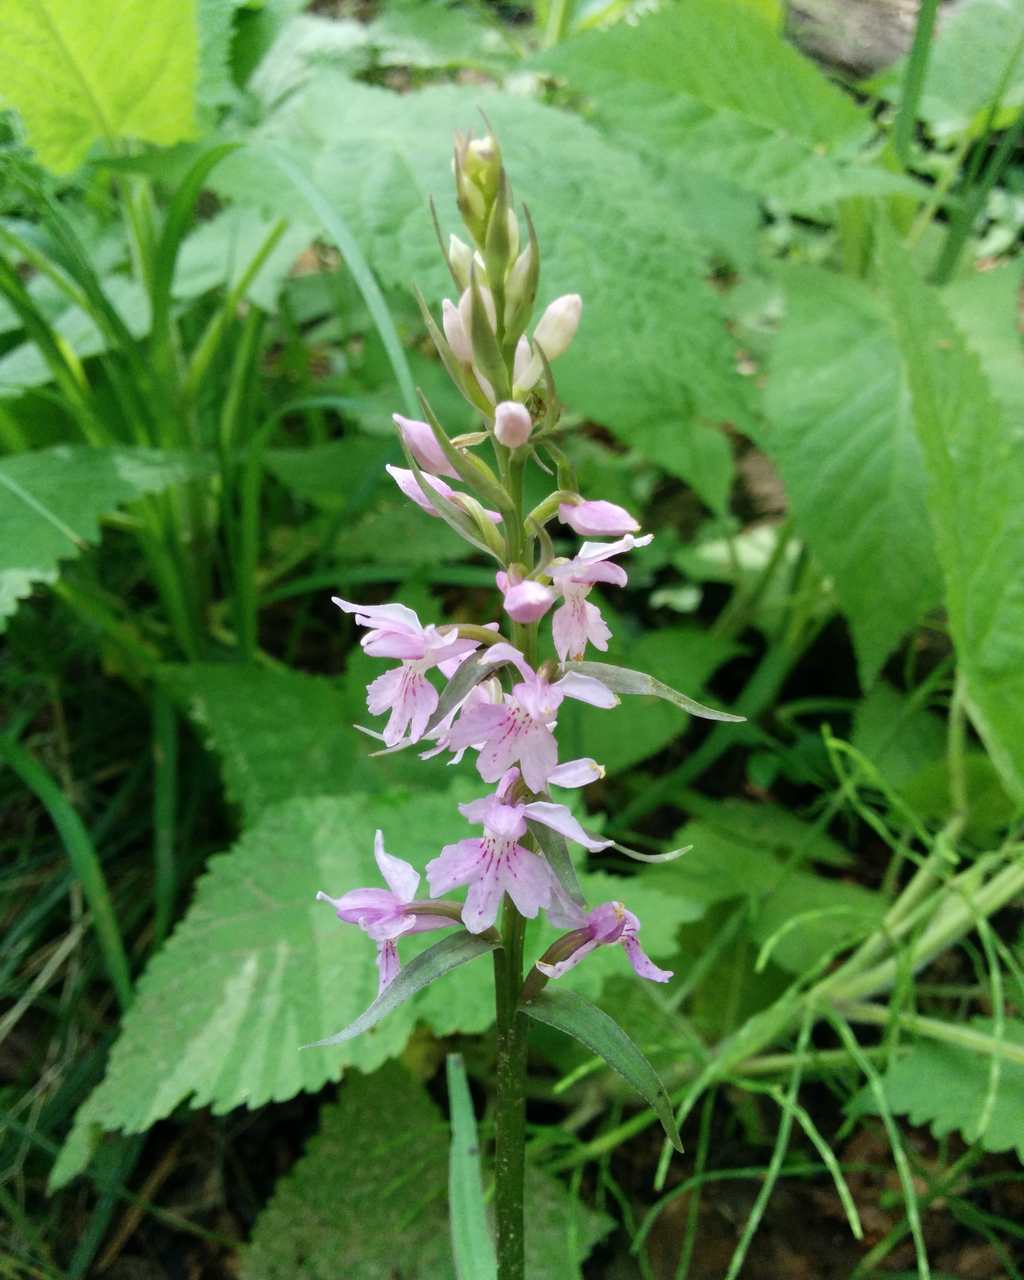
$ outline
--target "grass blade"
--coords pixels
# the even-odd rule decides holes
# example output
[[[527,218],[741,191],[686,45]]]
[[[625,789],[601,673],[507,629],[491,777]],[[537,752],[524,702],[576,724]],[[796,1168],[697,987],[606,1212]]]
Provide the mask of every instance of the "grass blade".
[[[462,1055],[450,1054],[446,1061],[451,1128],[449,1179],[450,1221],[454,1259],[458,1280],[491,1280],[497,1274],[494,1246],[488,1229],[481,1178],[480,1154],[475,1117]]]

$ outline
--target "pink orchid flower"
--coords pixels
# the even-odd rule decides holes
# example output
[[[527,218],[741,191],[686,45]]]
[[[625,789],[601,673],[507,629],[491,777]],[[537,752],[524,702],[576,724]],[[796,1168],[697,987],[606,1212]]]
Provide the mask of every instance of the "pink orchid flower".
[[[512,662],[524,677],[498,705],[488,704],[466,707],[451,731],[449,745],[454,751],[469,746],[479,747],[477,766],[484,781],[495,782],[514,764],[519,764],[527,786],[534,792],[543,791],[557,765],[558,756],[557,745],[552,729],[556,721],[558,709],[566,696],[606,709],[618,704],[618,697],[597,679],[571,671],[555,682],[530,668],[521,654],[509,644],[500,643],[491,647],[486,659],[489,663]]]
[[[532,623],[541,619],[558,597],[548,586],[530,579],[517,580],[504,571],[499,571],[496,575],[496,583],[503,596],[504,609],[513,620],[522,623]]]
[[[400,604],[369,606],[355,604],[334,596],[331,601],[345,612],[355,614],[357,624],[369,628],[360,643],[370,656],[398,658],[403,662],[370,683],[367,690],[367,706],[372,715],[392,713],[382,736],[387,747],[395,746],[408,736],[409,742],[416,742],[422,737],[439,701],[438,692],[426,677],[426,672],[432,668],[463,657],[479,646],[477,641],[459,637],[457,627],[423,626],[414,611]]]
[[[386,852],[383,846],[382,832],[378,830],[375,835],[374,857],[388,888],[361,888],[350,891],[339,898],[333,898],[319,890],[315,900],[330,902],[340,920],[359,926],[377,945],[377,961],[379,976],[378,996],[392,982],[401,968],[395,939],[407,933],[421,932],[449,926],[454,922],[447,917],[415,913],[409,910],[419,885],[420,875],[409,863]]]
[[[439,513],[424,493],[417,477],[411,470],[387,464],[385,468],[402,492],[412,501],[429,515],[438,517]],[[459,494],[439,477],[423,472],[423,483],[442,497],[458,505]],[[492,522],[499,525],[503,517],[496,511],[484,509],[484,514]]]
[[[507,892],[521,914],[531,919],[559,893],[558,882],[548,862],[519,843],[527,831],[527,820],[541,823],[591,850],[603,849],[612,842],[591,838],[565,806],[547,801],[516,802],[511,793],[520,776],[518,768],[507,770],[494,794],[459,806],[459,810],[469,821],[482,824],[485,832],[481,838],[470,838],[445,846],[438,857],[427,863],[426,872],[432,895],[436,896],[462,884],[470,886],[461,918],[469,931],[478,934],[495,922],[503,895]]]
[[[641,526],[622,506],[603,500],[582,500],[575,503],[567,502],[561,503],[558,509],[558,517],[561,522],[567,524],[580,536],[618,536],[637,532]]]
[[[593,585],[600,581],[624,587],[628,580],[625,569],[610,562],[612,557],[652,542],[653,534],[635,538],[629,533],[614,543],[585,542],[573,559],[556,561],[546,569],[555,590],[565,601],[552,617],[553,640],[561,661],[582,659],[588,642],[601,651],[606,651],[611,633],[598,608],[586,599]]]
[[[572,969],[588,954],[600,946],[618,943],[623,947],[631,965],[639,977],[658,982],[668,982],[673,975],[672,971],[662,969],[655,965],[641,947],[638,937],[641,921],[619,901],[607,902],[587,913],[565,901],[563,894],[558,896],[556,908],[549,913],[552,921],[559,925],[573,925],[574,933],[568,934],[562,942],[573,947],[567,957],[555,963],[537,961],[536,967],[549,978],[557,979]]]

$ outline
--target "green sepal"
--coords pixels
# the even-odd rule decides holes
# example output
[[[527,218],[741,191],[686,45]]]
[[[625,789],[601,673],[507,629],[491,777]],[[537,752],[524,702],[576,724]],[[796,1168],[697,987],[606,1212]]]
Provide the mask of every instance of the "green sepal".
[[[354,1038],[374,1026],[390,1013],[436,980],[463,964],[495,950],[500,944],[496,938],[474,934],[462,930],[446,937],[416,957],[403,968],[367,1010],[346,1027],[331,1036],[304,1046],[302,1048],[326,1047],[342,1043]]]
[[[470,281],[470,339],[475,365],[493,386],[498,402],[512,397],[508,371],[495,334],[488,320],[474,266],[471,270]],[[494,408],[489,406],[487,412],[489,417],[493,418]]]
[[[493,289],[504,281],[509,268],[512,248],[508,224],[510,205],[508,180],[503,169],[500,175],[495,199],[490,211],[483,252],[487,275]],[[503,323],[504,317],[499,315],[498,320]]]
[[[462,451],[453,444],[431,407],[422,389],[418,387],[417,391],[426,419],[442,452],[465,483],[473,488],[488,502],[499,508],[507,518],[514,518],[514,506],[511,498],[486,463],[474,455]]]
[[[540,250],[535,230],[528,208],[523,204],[523,211],[528,233],[528,246],[526,252],[530,252],[529,269],[519,297],[514,298],[509,294],[506,300],[505,335],[506,345],[514,350],[515,345],[527,327],[533,311],[539,281],[540,261]]]
[[[548,988],[541,991],[529,1001],[521,1005],[521,1011],[534,1020],[557,1029],[577,1040],[593,1053],[600,1057],[632,1086],[656,1113],[672,1146],[678,1151],[683,1151],[672,1103],[655,1069],[640,1049],[615,1020],[577,992],[563,989],[555,991]]]

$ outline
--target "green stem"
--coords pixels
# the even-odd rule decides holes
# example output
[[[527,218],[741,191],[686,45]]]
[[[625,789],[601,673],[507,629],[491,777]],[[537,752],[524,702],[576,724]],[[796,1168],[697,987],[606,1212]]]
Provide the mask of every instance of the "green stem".
[[[503,946],[494,953],[497,1022],[496,1087],[495,1213],[498,1280],[524,1280],[525,1073],[526,1065],[526,1019],[516,1011],[522,983],[523,945],[525,921],[506,896],[503,911],[502,928]]]
[[[854,1002],[840,1006],[843,1016],[850,1021],[885,1027],[896,1021],[903,1028],[918,1035],[991,1057],[998,1057],[1018,1065],[1024,1065],[1024,1046],[946,1021],[869,1003]]]
[[[938,0],[922,0],[918,14],[914,37],[904,76],[899,109],[893,130],[893,147],[903,166],[909,167],[911,146],[921,93],[923,89],[938,6]]]

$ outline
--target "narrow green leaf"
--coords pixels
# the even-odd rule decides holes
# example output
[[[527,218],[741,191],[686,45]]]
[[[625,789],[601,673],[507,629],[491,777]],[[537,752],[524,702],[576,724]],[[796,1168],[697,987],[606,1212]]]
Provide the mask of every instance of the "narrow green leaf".
[[[928,502],[945,580],[949,620],[964,681],[968,711],[1010,792],[1019,801],[1024,799],[1024,584],[1020,573],[1024,542],[1024,443],[1008,424],[977,359],[947,315],[939,295],[919,279],[893,233],[882,227],[879,235],[880,268],[910,384],[915,427],[923,449],[929,482]]]
[[[480,1151],[475,1117],[462,1056],[452,1053],[446,1060],[451,1129],[449,1156],[449,1211],[454,1259],[458,1280],[489,1280],[497,1274],[494,1245],[488,1228],[481,1176]]]
[[[16,107],[25,121],[30,141],[43,164],[59,173],[70,172],[82,161],[93,142],[133,138],[169,145],[192,135],[194,124],[194,95],[197,76],[198,43],[195,5],[175,0],[91,0],[89,4],[61,3],[56,0],[17,0],[4,6],[0,47],[0,81],[4,103]]]
[[[463,930],[443,939],[415,958],[401,969],[398,975],[365,1012],[340,1031],[331,1036],[308,1044],[304,1048],[324,1047],[342,1043],[352,1039],[373,1027],[389,1014],[435,981],[461,965],[493,951],[499,945],[496,941]]]
[[[654,696],[669,702],[692,715],[705,719],[733,723],[743,722],[745,717],[711,708],[679,692],[653,677],[641,672],[600,662],[578,661],[562,664],[565,671],[574,671],[595,678],[616,693]]]
[[[615,1020],[575,991],[546,989],[522,1008],[522,1012],[537,1021],[553,1027],[581,1042],[593,1053],[599,1056],[631,1085],[656,1112],[669,1140],[678,1151],[683,1151],[671,1102],[658,1075],[644,1054]]]

